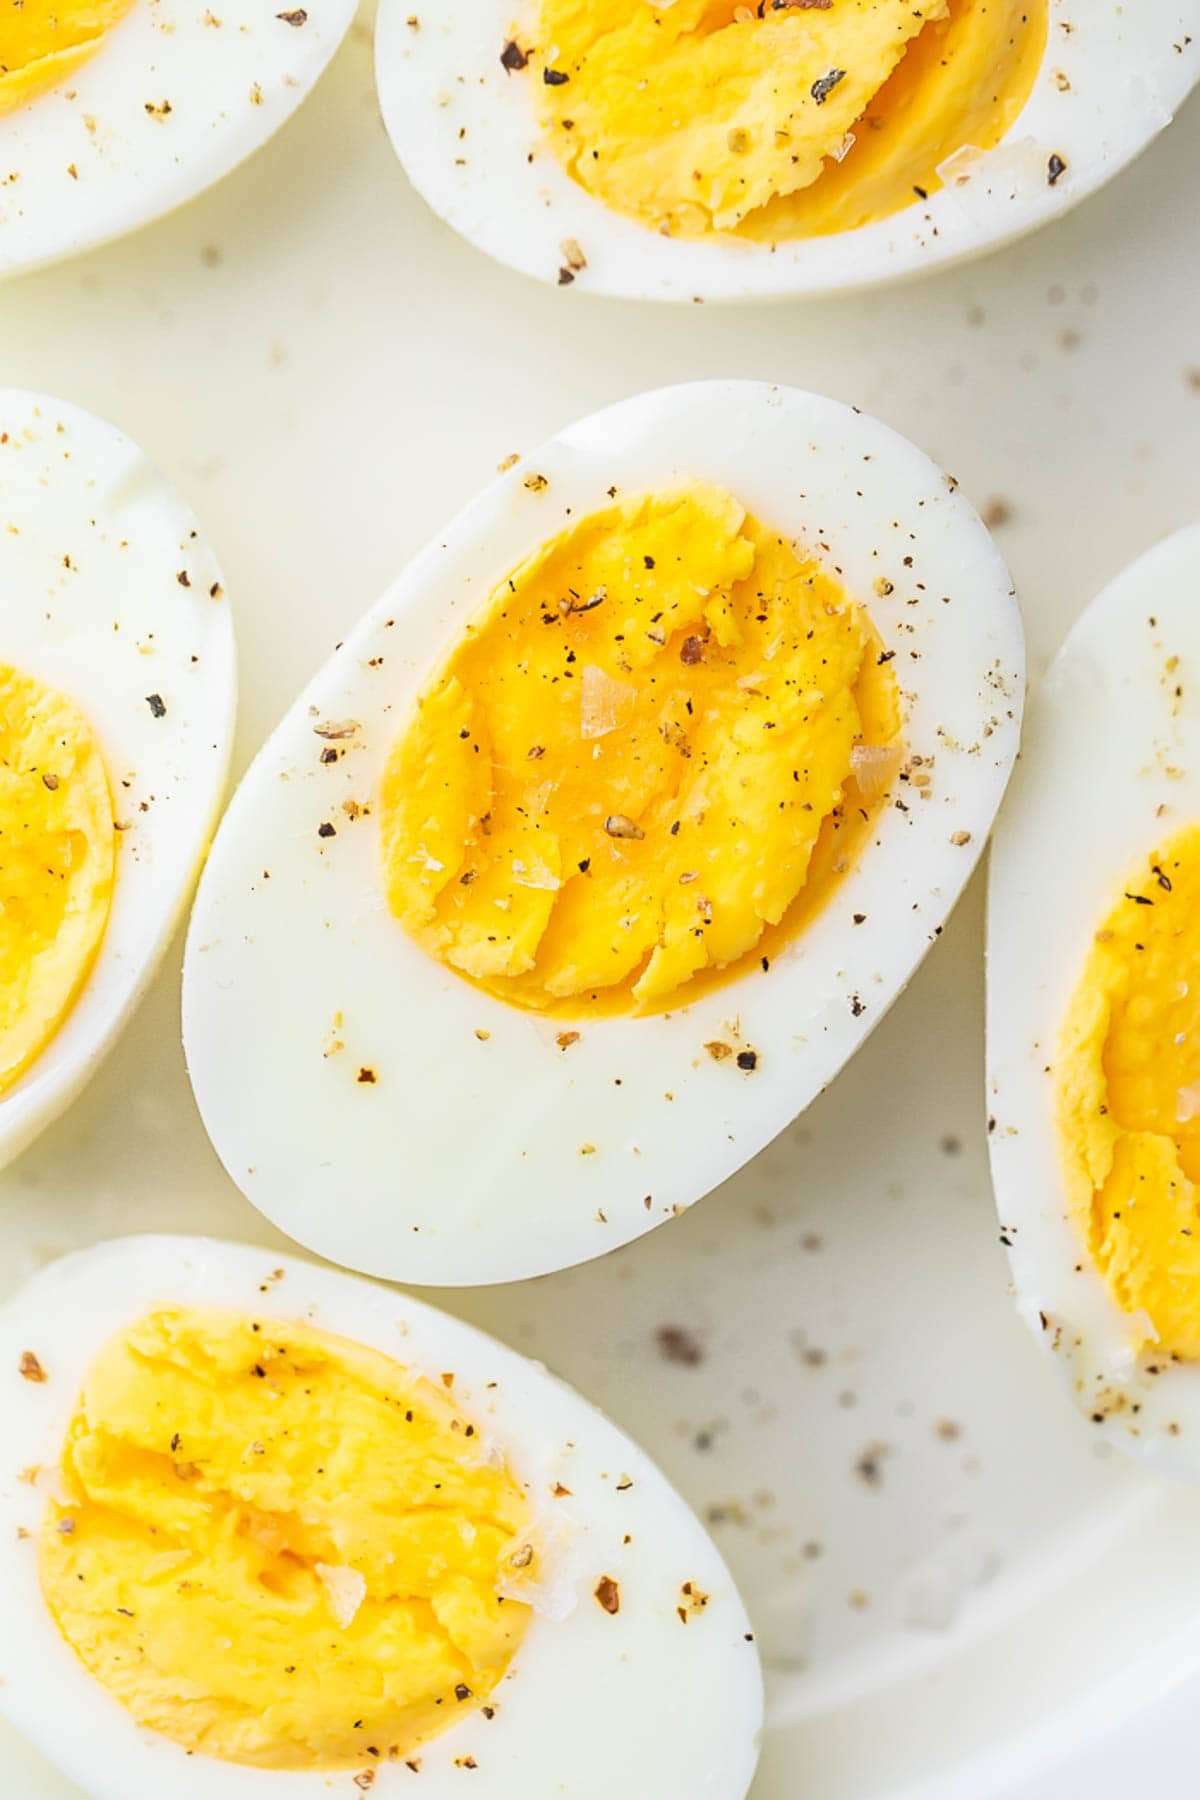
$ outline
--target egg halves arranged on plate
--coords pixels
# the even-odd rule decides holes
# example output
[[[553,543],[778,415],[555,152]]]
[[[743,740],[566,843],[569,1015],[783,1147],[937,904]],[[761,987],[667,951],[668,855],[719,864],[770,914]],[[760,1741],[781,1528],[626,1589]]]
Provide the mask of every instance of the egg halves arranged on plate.
[[[14,1157],[79,1090],[141,995],[164,949],[198,869],[222,792],[232,736],[235,684],[232,627],[219,569],[190,512],[127,437],[78,409],[32,394],[1,390],[0,395],[0,1165]]]
[[[353,0],[305,0],[304,6],[225,0],[211,7],[174,0],[7,0],[0,12],[0,275],[53,260],[122,234],[177,206],[228,172],[271,136],[304,98],[337,48],[353,17]]]
[[[605,1800],[629,1787],[656,1800],[743,1800],[757,1759],[763,1695],[753,1633],[726,1567],[694,1516],[636,1445],[544,1369],[449,1316],[364,1281],[264,1251],[199,1239],[150,1237],[114,1241],[46,1268],[0,1313],[0,1397],[6,1427],[0,1457],[0,1710],[93,1800],[135,1800],[167,1792],[186,1800],[477,1794],[484,1800]]]
[[[1200,1472],[1200,849],[1200,526],[1164,541],[1118,577],[1084,614],[1061,650],[1032,709],[1022,761],[992,852],[989,909],[989,1130],[997,1202],[1021,1311],[1067,1375],[1076,1403],[1098,1431],[1170,1469]]]
[[[207,1128],[235,1182],[286,1232],[337,1261],[420,1283],[490,1282],[531,1275],[593,1257],[671,1218],[749,1159],[830,1081],[896,996],[941,928],[984,843],[1015,753],[1022,699],[1022,631],[1008,576],[992,541],[952,481],[902,438],[851,409],[798,392],[734,381],[652,392],[578,423],[495,481],[405,572],[312,682],[259,755],[222,824],[198,895],[185,962],[184,1021],[188,1065]]]
[[[514,9],[486,0],[414,10],[409,0],[381,0],[376,39],[377,81],[387,130],[416,188],[456,230],[500,260],[543,280],[621,295],[691,301],[837,289],[901,276],[991,248],[1062,212],[1129,163],[1165,124],[1200,76],[1200,0],[1093,0],[1072,9],[1040,0],[782,0],[752,6],[706,0],[528,1]]]

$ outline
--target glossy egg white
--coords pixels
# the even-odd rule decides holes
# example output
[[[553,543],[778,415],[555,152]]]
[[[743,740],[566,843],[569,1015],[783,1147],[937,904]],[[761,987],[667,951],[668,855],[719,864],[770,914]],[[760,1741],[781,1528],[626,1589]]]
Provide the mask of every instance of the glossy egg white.
[[[60,1029],[21,1078],[0,1097],[0,1166],[15,1157],[77,1093],[134,1008],[162,956],[193,883],[223,794],[234,724],[235,662],[232,622],[219,567],[192,513],[134,443],[114,427],[70,405],[30,393],[0,389],[0,659],[66,693],[85,714],[102,749],[119,827],[116,878],[108,925],[87,983]]]
[[[335,1261],[412,1282],[468,1284],[526,1277],[594,1257],[673,1217],[743,1164],[824,1088],[883,1014],[939,932],[983,845],[1016,751],[1023,690],[1023,635],[1009,577],[992,540],[952,480],[890,429],[842,404],[762,383],[726,382],[675,387],[628,400],[572,426],[495,481],[418,556],[315,677],[260,753],[223,819],[196,901],[185,960],[184,1043],[195,1092],[211,1138],[234,1181],[283,1231]],[[609,504],[608,494],[670,489],[695,478],[725,486],[760,520],[798,538],[840,573],[895,653],[907,748],[931,759],[928,795],[883,808],[874,842],[822,912],[782,954],[667,1015],[579,1020],[580,1041],[558,1047],[565,1020],[527,1014],[483,993],[422,952],[388,911],[381,892],[375,819],[345,812],[372,802],[383,762],[433,664],[502,576],[567,522]],[[347,755],[324,765],[322,727],[350,720],[356,728]],[[752,1071],[704,1053],[716,1039],[757,1053]]]
[[[1061,648],[1031,708],[1020,763],[997,827],[990,863],[988,939],[988,1106],[992,1175],[1020,1313],[1057,1363],[1091,1429],[1173,1473],[1200,1474],[1200,1367],[1158,1358],[1161,1372],[1150,1378],[1134,1352],[1128,1320],[1113,1300],[1068,1217],[1054,1109],[1053,1061],[1062,1024],[1096,929],[1110,911],[1126,871],[1167,836],[1200,814],[1200,525],[1165,540],[1129,567],[1090,605]],[[1175,655],[1181,660],[1173,675],[1163,665]]]
[[[187,1754],[175,1743],[140,1727],[74,1657],[41,1599],[34,1538],[46,1496],[21,1471],[54,1468],[86,1369],[104,1341],[159,1302],[241,1309],[257,1317],[295,1318],[376,1348],[437,1383],[452,1370],[456,1400],[528,1488],[551,1550],[546,1595],[496,1696],[495,1718],[476,1713],[421,1748],[419,1782],[402,1763],[373,1764],[372,1800],[419,1791],[424,1800],[456,1800],[467,1789],[480,1800],[606,1800],[631,1788],[656,1800],[743,1800],[755,1768],[762,1714],[761,1677],[752,1630],[728,1571],[695,1517],[646,1456],[605,1418],[541,1367],[457,1320],[394,1291],[266,1250],[202,1239],[148,1236],[118,1240],[68,1257],[39,1273],[0,1313],[0,1589],[0,1711],[92,1800],[150,1800],[165,1793],[190,1800],[359,1800],[356,1772],[269,1772]],[[706,1607],[682,1621],[677,1610],[687,1581],[709,1596]],[[594,1591],[605,1575],[619,1585],[615,1614],[599,1605]],[[36,1355],[47,1379],[31,1383],[18,1372],[25,1351]]]
[[[129,12],[108,33],[97,52],[57,88],[39,94],[26,105],[0,118],[0,276],[61,258],[111,239],[166,213],[223,177],[275,133],[310,91],[349,29],[355,0],[306,0],[303,7],[228,0],[208,7],[185,0],[134,0]]]
[[[394,147],[416,189],[456,231],[498,260],[550,284],[559,282],[569,241],[582,248],[587,266],[574,268],[566,305],[576,289],[635,298],[715,301],[831,292],[895,280],[986,252],[1062,214],[1129,164],[1169,121],[1200,77],[1200,0],[1083,0],[1052,0],[1048,50],[1027,105],[1001,145],[972,161],[963,160],[954,179],[927,201],[859,230],[765,246],[666,238],[614,212],[573,182],[545,142],[534,110],[531,72],[508,72],[499,59],[506,42],[536,15],[532,8],[469,0],[450,8],[413,8],[409,0],[381,0],[376,35],[376,74],[384,119]],[[1051,156],[1065,166],[1051,181]]]

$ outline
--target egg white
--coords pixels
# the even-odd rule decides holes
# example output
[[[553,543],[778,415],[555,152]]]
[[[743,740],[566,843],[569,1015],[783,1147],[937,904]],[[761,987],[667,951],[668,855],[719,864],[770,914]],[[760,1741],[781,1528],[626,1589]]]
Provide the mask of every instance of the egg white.
[[[119,832],[112,908],[94,966],[70,1014],[27,1071],[0,1098],[0,1166],[15,1157],[75,1096],[136,1005],[156,969],[195,877],[223,792],[233,734],[236,683],[233,629],[219,567],[191,512],[134,443],[113,427],[71,405],[30,393],[0,389],[0,659],[66,693],[85,714],[104,754]],[[149,701],[154,694],[166,709],[159,717]]]
[[[1003,1241],[1007,1243],[1019,1311],[1060,1367],[1091,1430],[1175,1473],[1200,1474],[1200,1368],[1158,1359],[1165,1372],[1148,1377],[1134,1353],[1131,1326],[1104,1284],[1068,1214],[1056,1124],[1053,1067],[1060,1031],[1095,931],[1108,913],[1127,869],[1200,810],[1200,525],[1165,540],[1129,567],[1090,605],[1061,648],[1030,710],[1020,763],[999,821],[990,860],[988,939],[988,1094],[991,1164]],[[1181,660],[1172,677],[1163,668],[1173,654]]]
[[[256,1317],[295,1318],[374,1347],[441,1385],[443,1372],[453,1372],[453,1395],[529,1489],[550,1546],[547,1612],[536,1611],[509,1673],[494,1692],[495,1719],[475,1713],[419,1750],[422,1800],[459,1799],[465,1780],[478,1800],[607,1800],[631,1788],[656,1800],[742,1800],[754,1772],[762,1712],[761,1676],[751,1628],[728,1571],[694,1515],[645,1455],[598,1412],[541,1367],[459,1321],[394,1291],[266,1250],[202,1239],[149,1236],[119,1240],[67,1257],[39,1273],[0,1314],[0,1592],[0,1711],[93,1800],[142,1800],[168,1792],[182,1800],[297,1800],[333,1795],[358,1800],[354,1773],[265,1772],[193,1755],[139,1726],[74,1657],[44,1605],[37,1578],[35,1538],[46,1496],[21,1471],[55,1465],[86,1369],[103,1342],[159,1301],[240,1309]],[[404,1763],[376,1765],[372,1797],[417,1792]],[[688,1580],[710,1597],[704,1610],[683,1624],[676,1610]],[[610,1615],[593,1592],[606,1574],[619,1584],[620,1610]],[[47,1374],[43,1384],[21,1378],[18,1361],[31,1349]],[[467,1773],[455,1761],[470,1754],[478,1766]]]
[[[489,486],[407,569],[310,684],[261,752],[223,819],[196,901],[184,967],[185,1050],[196,1095],[213,1143],[237,1185],[285,1232],[338,1262],[416,1282],[468,1284],[526,1277],[596,1256],[672,1217],[754,1155],[827,1084],[895,998],[941,927],[985,840],[1016,749],[1023,688],[1023,634],[1009,578],[991,538],[948,476],[885,426],[839,403],[759,383],[724,381],[662,390],[623,402],[569,428]],[[581,1041],[559,1048],[565,1021],[524,1013],[476,989],[419,949],[387,910],[381,890],[376,818],[346,819],[344,802],[372,803],[383,761],[431,667],[500,578],[568,522],[609,504],[609,493],[667,489],[696,478],[728,487],[761,521],[803,539],[863,600],[894,657],[908,749],[935,758],[930,797],[883,809],[873,843],[819,916],[771,963],[660,1016],[576,1020]],[[347,755],[326,766],[317,727],[331,721],[358,725]],[[716,1038],[758,1053],[752,1072],[704,1053]],[[896,584],[886,599],[872,592],[879,577]]]
[[[112,28],[95,54],[57,88],[39,94],[23,107],[0,116],[0,276],[47,263],[116,237],[180,205],[226,174],[272,136],[310,91],[345,35],[355,11],[355,0],[275,0],[275,4],[244,0],[134,0],[129,12]],[[302,22],[291,25],[279,14],[302,13]]]
[[[666,238],[616,213],[572,181],[545,141],[534,113],[530,71],[508,73],[499,55],[523,16],[494,0],[463,0],[451,8],[415,7],[410,0],[380,0],[376,37],[376,74],[384,120],[395,149],[416,189],[456,231],[498,260],[548,283],[558,283],[566,240],[575,240],[587,259],[571,286],[626,297],[682,301],[742,299],[837,291],[893,280],[973,256],[1016,238],[1069,209],[1127,165],[1165,125],[1200,77],[1200,0],[1052,0],[1048,51],[1029,100],[1007,137],[927,201],[857,231],[765,245]],[[1061,157],[1066,169],[1051,183],[1048,160]]]

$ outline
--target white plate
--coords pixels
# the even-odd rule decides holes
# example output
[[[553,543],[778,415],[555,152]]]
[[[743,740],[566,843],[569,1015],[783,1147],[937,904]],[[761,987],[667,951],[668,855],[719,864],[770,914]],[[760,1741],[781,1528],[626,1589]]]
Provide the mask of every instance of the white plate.
[[[713,1526],[764,1638],[775,1718],[753,1800],[1113,1800],[1145,1790],[1160,1800],[1193,1800],[1195,1781],[1184,1734],[1200,1699],[1196,1500],[1094,1447],[1008,1301],[983,1148],[981,893],[978,881],[912,987],[827,1097],[788,1135],[687,1219],[591,1267],[512,1288],[439,1294],[438,1301],[544,1358],[638,1438]],[[1200,289],[1200,107],[1193,103],[1132,171],[1074,215],[1009,253],[900,291],[770,313],[638,308],[536,286],[482,259],[433,220],[406,184],[377,121],[368,43],[356,37],[277,143],[191,208],[120,245],[0,289],[4,380],[67,394],[129,429],[202,512],[238,607],[242,680],[241,766],[331,647],[402,564],[513,449],[528,449],[572,418],[643,387],[707,375],[754,375],[826,391],[875,411],[951,468],[981,507],[1002,496],[1014,510],[998,537],[1021,592],[1036,672],[1089,598],[1141,549],[1197,514],[1200,411],[1195,295]],[[178,955],[82,1101],[0,1180],[0,1287],[49,1254],[129,1229],[205,1230],[267,1242],[267,1227],[223,1177],[193,1109],[178,1045]],[[0,1736],[0,1793],[15,1800],[71,1800],[70,1790]],[[699,1368],[664,1361],[654,1335],[666,1323],[694,1330],[706,1355]],[[1146,1704],[1177,1680],[1183,1695],[1162,1726]],[[875,1442],[883,1480],[871,1486],[854,1466]]]

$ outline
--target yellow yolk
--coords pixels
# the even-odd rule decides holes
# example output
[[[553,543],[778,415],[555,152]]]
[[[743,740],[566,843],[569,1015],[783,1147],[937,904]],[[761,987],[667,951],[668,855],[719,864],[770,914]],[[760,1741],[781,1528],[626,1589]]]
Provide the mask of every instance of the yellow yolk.
[[[39,1545],[41,1587],[61,1631],[91,1673],[142,1723],[199,1754],[271,1768],[337,1768],[395,1759],[485,1702],[522,1640],[530,1609],[501,1595],[511,1565],[530,1575],[529,1510],[521,1490],[445,1393],[379,1352],[292,1321],[162,1305],[104,1347],[90,1372],[64,1448],[61,1496],[49,1507]]]
[[[896,684],[867,618],[816,560],[752,519],[729,493],[699,484],[676,494],[633,498],[584,519],[552,540],[498,585],[429,683],[386,765],[380,798],[384,885],[391,910],[430,953],[511,1003],[543,1010],[645,1010],[666,1005],[695,977],[771,953],[778,934],[817,907],[866,835],[874,806],[899,762]],[[854,772],[871,764],[870,803],[858,791]]]
[[[1141,1341],[1188,1360],[1200,1355],[1200,1005],[1200,824],[1181,831],[1132,872],[1119,900],[1094,940],[1062,1030],[1055,1089],[1071,1209],[1095,1264],[1120,1307],[1133,1318]]]
[[[105,35],[130,7],[134,0],[0,0],[0,115],[22,105],[64,80],[99,47]]]
[[[730,0],[680,0],[658,7],[640,0],[541,0],[536,27],[537,56],[530,59],[540,117],[556,153],[574,178],[609,206],[666,235],[696,236],[725,231],[765,242],[849,230],[887,217],[942,186],[937,169],[959,149],[992,149],[1009,131],[1028,99],[1046,50],[1049,0],[768,0],[753,7]]]
[[[116,838],[109,787],[102,754],[86,720],[69,699],[0,662],[0,1095],[28,1068],[65,1019],[91,967],[107,923],[115,875]]]

